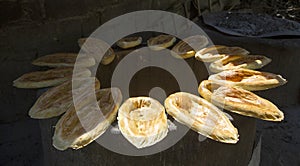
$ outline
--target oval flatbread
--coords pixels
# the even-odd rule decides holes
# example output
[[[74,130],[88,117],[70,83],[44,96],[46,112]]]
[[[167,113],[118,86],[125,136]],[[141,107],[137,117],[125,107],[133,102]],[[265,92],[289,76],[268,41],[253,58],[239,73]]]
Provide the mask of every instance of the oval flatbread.
[[[174,57],[186,59],[194,56],[196,51],[200,50],[201,49],[207,45],[209,43],[207,38],[205,36],[199,35],[194,35],[196,36],[191,36],[187,38],[186,38],[179,42],[172,48],[172,52],[171,53]]]
[[[113,49],[111,48],[108,49],[108,50],[104,55],[101,61],[101,64],[106,65],[110,64],[114,60],[116,56]]]
[[[147,44],[150,49],[155,50],[161,50],[169,47],[173,45],[176,40],[177,39],[173,36],[169,35],[158,35],[160,36],[153,37],[149,39],[148,38]]]
[[[200,134],[212,139],[216,141],[227,143],[236,143],[238,140],[238,132],[236,128],[232,125],[230,121],[224,113],[215,106],[204,99],[195,95],[184,92],[178,92],[169,96],[165,101],[165,107],[168,114],[172,116],[176,120],[181,123],[189,127]]]
[[[43,119],[55,117],[60,115],[70,108],[73,104],[72,90],[75,89],[81,88],[85,88],[92,85],[93,84],[95,84],[95,88],[96,90],[100,88],[100,83],[97,78],[89,77],[91,78],[77,79],[76,83],[77,85],[72,84],[73,80],[66,81],[66,82],[58,86],[52,88],[43,93],[37,100],[30,110],[28,115],[32,118],[39,119]]]
[[[282,85],[286,83],[287,82],[282,76],[271,73],[265,72],[255,71],[253,70],[240,68],[240,69],[227,70],[210,76],[209,77],[208,79],[218,83],[221,84],[231,86],[237,86],[243,88],[243,89],[253,91],[264,90],[277,87]]]
[[[195,58],[198,60],[205,62],[212,62],[220,59],[227,55],[247,55],[250,53],[247,50],[240,47],[230,47],[222,45],[213,45],[206,48],[204,48],[199,51],[195,54]]]
[[[109,64],[114,60],[116,56],[113,49],[109,46],[106,42],[96,38],[90,37],[88,38],[82,38],[78,39],[78,43],[81,49],[88,55],[94,57],[97,61],[100,57],[100,53],[102,57],[102,54],[105,50],[106,51],[103,56],[101,60],[100,58],[100,63],[104,65],[108,65]]]
[[[226,70],[228,70],[240,68],[253,69],[257,69],[261,68],[271,62],[271,59],[261,55],[227,55],[221,59],[213,62],[213,63],[210,64],[209,68],[211,72],[217,73]]]
[[[71,79],[73,74],[73,70],[72,66],[67,68],[57,68],[44,71],[38,71],[27,73],[23,75],[14,81],[13,82],[13,86],[14,86],[18,88],[41,88],[59,85],[66,81]],[[91,72],[87,69],[85,68],[81,68],[74,77],[89,77],[91,76]]]
[[[118,117],[118,125],[123,136],[132,144],[136,147],[141,148],[147,147],[155,144],[165,138],[168,132],[168,128],[167,119],[164,107],[156,100],[149,97],[133,97],[135,98],[130,98],[123,103],[119,110]]]
[[[142,37],[135,36],[137,37],[127,37],[122,39],[118,41],[117,42],[116,44],[121,48],[126,49],[138,46],[139,45],[142,43]]]
[[[226,86],[212,82],[211,80],[203,80],[199,86],[198,90],[199,94],[207,100],[220,107],[232,112],[243,115],[258,118],[263,120],[272,121],[280,121],[284,119],[284,115],[274,104],[267,100],[260,97],[249,91],[245,90],[241,88]]]
[[[76,65],[80,67],[90,67],[96,64],[94,57],[84,56],[80,56],[77,58],[77,54],[73,53],[54,53],[56,54],[51,54],[40,57],[32,62],[32,64],[38,66],[57,67],[73,67],[75,64],[76,61]],[[77,59],[77,61],[75,60]]]
[[[106,89],[96,90],[96,96],[98,101],[95,103],[93,102],[89,103],[86,101],[92,101],[89,99],[93,95],[89,94],[84,95],[80,98],[84,99],[77,105],[77,111],[74,107],[70,107],[64,115],[60,119],[57,123],[55,128],[55,132],[53,138],[53,145],[56,149],[61,150],[65,150],[70,147],[70,148],[77,149],[81,148],[87,145],[102,135],[116,118],[118,108],[122,100],[122,94],[118,88],[108,88]],[[99,107],[101,111],[98,110]]]

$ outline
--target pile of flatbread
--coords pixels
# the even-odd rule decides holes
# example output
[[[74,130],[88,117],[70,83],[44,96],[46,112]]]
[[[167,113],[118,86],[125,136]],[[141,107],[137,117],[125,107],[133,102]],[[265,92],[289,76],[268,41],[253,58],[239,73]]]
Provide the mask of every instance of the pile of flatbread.
[[[37,100],[29,111],[29,117],[36,119],[43,119],[61,116],[56,125],[53,140],[53,146],[60,151],[69,148],[78,149],[88,145],[102,135],[116,119],[117,120],[120,133],[133,145],[137,148],[143,148],[151,146],[159,142],[165,138],[170,130],[167,114],[180,123],[187,126],[196,132],[215,141],[233,144],[237,143],[239,139],[238,131],[231,122],[228,114],[224,112],[219,108],[242,115],[269,121],[282,121],[285,115],[271,102],[258,96],[251,91],[264,90],[277,87],[288,82],[279,75],[253,70],[258,69],[270,63],[271,59],[261,55],[249,55],[249,51],[239,47],[231,47],[220,45],[207,46],[209,41],[205,36],[195,35],[184,39],[171,48],[171,55],[177,58],[187,59],[193,57],[206,63],[210,63],[209,69],[216,74],[210,75],[208,79],[201,82],[198,88],[198,92],[202,97],[185,92],[179,92],[169,95],[165,100],[163,105],[155,99],[148,97],[133,97],[126,100],[122,103],[122,92],[116,87],[100,89],[100,81],[91,75],[89,68],[99,63],[106,65],[110,64],[115,58],[114,50],[97,39],[89,38],[80,38],[78,43],[84,53],[79,55],[72,53],[59,53],[47,55],[34,60],[32,64],[37,66],[48,67],[48,70],[26,73],[13,82],[14,86],[20,88],[49,88]],[[149,48],[156,51],[168,48],[175,44],[176,38],[170,35],[161,35],[151,38],[146,42]],[[142,37],[127,37],[117,41],[116,45],[122,49],[134,48],[142,43]],[[97,53],[106,51],[102,59],[97,60]],[[75,62],[78,68],[73,74]]]

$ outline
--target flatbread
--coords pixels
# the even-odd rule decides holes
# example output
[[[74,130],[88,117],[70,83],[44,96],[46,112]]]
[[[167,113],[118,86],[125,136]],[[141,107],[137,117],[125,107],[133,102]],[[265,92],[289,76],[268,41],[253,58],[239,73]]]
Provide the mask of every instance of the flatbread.
[[[108,49],[104,54],[100,62],[101,64],[106,65],[110,64],[114,60],[116,56],[113,49],[105,42],[99,39],[90,37],[91,38],[82,38],[78,39],[78,43],[81,49],[88,55],[93,57],[97,60],[100,56],[98,55],[104,51],[104,49],[108,48]],[[85,42],[88,40],[88,41],[86,44]]]
[[[37,119],[43,119],[50,118],[58,116],[62,114],[73,105],[72,89],[85,88],[86,88],[93,85],[91,84],[94,84],[95,90],[100,89],[100,83],[98,79],[96,78],[91,77],[89,78],[79,79],[75,82],[72,80],[67,81],[64,83],[58,86],[52,88],[43,93],[37,100],[30,110],[28,115],[32,118]],[[72,86],[72,82],[78,84]]]
[[[236,128],[232,125],[230,121],[224,113],[215,106],[204,99],[198,96],[189,93],[183,92],[178,92],[169,96],[165,101],[165,106],[167,113],[173,117],[177,121],[189,127],[200,134],[219,142],[228,143],[237,143],[238,139],[238,132]]]
[[[130,98],[123,103],[119,110],[118,117],[118,125],[121,132],[124,137],[133,145],[138,148],[142,148],[150,146],[155,144],[165,138],[168,132],[168,128],[167,119],[164,107],[156,100],[149,97],[133,97],[135,98]]]
[[[17,87],[18,88],[42,88],[60,85],[61,84],[66,81],[71,79],[73,74],[73,70],[72,66],[67,68],[57,68],[44,71],[38,71],[27,73],[23,75],[14,81],[13,82],[13,86]],[[75,76],[78,77],[89,77],[91,76],[91,72],[87,69],[85,68],[81,68],[77,73]]]
[[[209,67],[210,71],[217,73],[226,70],[236,69],[238,68],[255,69],[259,69],[271,62],[271,59],[261,55],[227,55],[221,59],[213,62],[214,63],[211,63]]]
[[[174,36],[168,35],[158,35],[160,36],[153,37],[149,39],[148,38],[147,44],[150,49],[155,50],[161,50],[167,48],[171,46],[175,43],[176,39]]]
[[[199,51],[195,54],[195,58],[198,60],[205,62],[212,62],[220,59],[226,56],[227,55],[248,55],[249,53],[250,52],[245,49],[240,47],[230,47],[222,45],[213,45],[206,48],[204,48]]]
[[[243,89],[253,91],[264,90],[277,87],[282,85],[286,83],[286,79],[282,78],[282,76],[271,73],[265,72],[255,71],[253,70],[240,68],[240,69],[227,70],[210,76],[209,77],[208,79],[218,83],[221,84],[231,86],[237,86],[243,88]]]
[[[79,54],[73,53],[54,53],[56,54],[51,54],[40,57],[32,62],[32,64],[38,66],[57,67],[73,67],[75,64],[76,61],[76,65],[80,67],[90,67],[94,65],[96,63],[94,58],[86,55],[82,55],[77,58],[77,55]],[[77,59],[77,61],[75,60]]]
[[[174,57],[181,58],[185,59],[190,58],[194,56],[196,52],[204,47],[209,43],[207,38],[205,36],[201,35],[194,35],[196,36],[191,36],[187,38],[186,38],[179,42],[172,48],[172,52],[171,52]]]
[[[207,100],[211,102],[216,106],[224,108],[229,111],[239,114],[252,117],[258,118],[263,120],[272,121],[281,121],[284,119],[284,115],[274,104],[267,100],[260,97],[249,91],[245,90],[241,88],[221,85],[222,84],[215,83],[210,80],[205,80],[200,83],[198,90],[199,94]]]
[[[93,141],[102,135],[116,118],[118,108],[121,103],[122,99],[121,91],[117,88],[107,88],[107,89],[96,90],[97,103],[92,102],[90,103],[86,102],[90,100],[91,94],[87,94],[82,96],[80,102],[77,106],[77,110],[73,107],[69,108],[67,111],[60,119],[57,123],[55,128],[55,132],[53,138],[53,145],[56,149],[61,150],[65,150],[68,148],[78,149],[86,146]],[[100,107],[101,111],[98,110]]]
[[[138,46],[139,45],[142,43],[142,37],[136,36],[132,37],[127,37],[122,39],[118,41],[117,42],[116,44],[121,48],[126,49]]]

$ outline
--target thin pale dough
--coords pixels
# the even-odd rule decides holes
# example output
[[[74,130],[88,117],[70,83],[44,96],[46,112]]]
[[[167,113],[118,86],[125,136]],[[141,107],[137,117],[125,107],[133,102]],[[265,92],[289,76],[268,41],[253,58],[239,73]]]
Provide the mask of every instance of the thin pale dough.
[[[207,45],[209,43],[207,38],[205,36],[201,35],[194,35],[196,36],[191,36],[187,38],[186,38],[179,42],[172,48],[172,52],[171,53],[174,57],[178,58],[182,58],[185,59],[190,58],[194,56],[196,51],[201,49]]]
[[[87,54],[90,56],[94,57],[97,61],[101,56],[102,58],[101,60],[100,58],[100,63],[104,65],[108,65],[108,64],[112,63],[116,56],[113,49],[105,42],[99,39],[90,37],[91,38],[82,38],[78,39],[78,43],[80,48]],[[106,51],[104,54],[105,55],[99,55],[103,52]]]
[[[227,70],[210,76],[209,77],[208,79],[221,84],[231,86],[235,86],[240,87],[246,90],[255,91],[264,90],[277,87],[283,85],[287,82],[286,79],[282,78],[282,76],[271,73],[266,72],[262,72],[253,70],[240,68],[240,69]]]
[[[154,145],[155,144],[165,138],[168,132],[168,128],[167,119],[164,107],[156,100],[149,97],[133,97],[135,98],[130,98],[123,103],[119,110],[118,117],[118,125],[121,132],[124,137],[133,145],[138,148],[142,148]]]
[[[136,37],[127,37],[122,39],[116,42],[118,43],[115,44],[121,48],[126,49],[138,46],[139,45],[142,43],[142,37],[138,37],[138,36]]]
[[[158,35],[160,36],[153,37],[149,39],[148,38],[147,44],[149,48],[153,50],[158,50],[156,51],[161,50],[167,48],[171,46],[175,43],[176,39],[174,36],[168,35]]]
[[[237,143],[238,139],[238,132],[236,128],[232,125],[230,121],[224,113],[215,106],[204,99],[198,96],[184,92],[178,92],[169,96],[165,101],[165,106],[167,113],[173,117],[177,121],[189,127],[200,134],[219,142],[228,143],[233,143],[231,144]]]
[[[64,83],[58,86],[52,88],[43,93],[37,100],[33,106],[31,108],[29,112],[29,116],[32,118],[37,119],[43,119],[50,118],[58,116],[62,114],[73,105],[73,102],[72,91],[79,88],[88,88],[94,84],[95,90],[100,89],[100,83],[98,79],[97,78],[89,77],[90,78],[78,79],[75,82],[72,80],[67,81]],[[72,82],[73,82],[78,85],[72,85]]]
[[[55,128],[55,132],[53,138],[53,145],[56,149],[61,150],[65,150],[68,148],[78,149],[88,145],[90,143],[102,135],[116,118],[117,111],[121,103],[122,99],[121,91],[117,88],[109,88],[96,91],[97,102],[88,102],[93,100],[87,100],[87,98],[90,98],[94,95],[88,94],[82,95],[80,102],[76,107],[69,108],[67,112],[63,115],[57,123]],[[100,107],[101,111],[98,110]]]
[[[41,88],[55,86],[59,85],[68,80],[72,79],[73,74],[73,70],[72,66],[67,68],[57,68],[44,71],[38,71],[27,73],[23,75],[14,81],[13,82],[13,86],[17,87],[18,88]],[[88,69],[84,68],[82,68],[75,73],[77,74],[73,77],[90,77],[91,73]]]
[[[252,117],[258,118],[263,120],[272,121],[281,121],[284,119],[284,115],[274,104],[267,100],[260,97],[249,91],[245,90],[241,88],[221,85],[222,84],[215,83],[210,80],[205,80],[200,83],[198,90],[199,94],[207,100],[219,107],[224,108],[229,111],[239,114]]]
[[[199,51],[195,54],[195,58],[198,60],[205,62],[212,62],[220,59],[226,56],[227,55],[248,55],[249,53],[250,52],[245,49],[240,47],[230,47],[222,45],[213,45],[206,48],[204,48]]]
[[[73,67],[75,64],[76,61],[76,65],[80,67],[90,67],[92,66],[96,63],[94,58],[86,55],[82,55],[78,57],[76,53],[54,53],[56,54],[51,54],[40,57],[32,62],[32,64],[38,66],[57,67]]]
[[[213,63],[210,64],[209,68],[211,72],[217,73],[222,71],[240,68],[253,69],[259,69],[271,62],[271,59],[261,55],[227,55],[221,59],[213,62]]]

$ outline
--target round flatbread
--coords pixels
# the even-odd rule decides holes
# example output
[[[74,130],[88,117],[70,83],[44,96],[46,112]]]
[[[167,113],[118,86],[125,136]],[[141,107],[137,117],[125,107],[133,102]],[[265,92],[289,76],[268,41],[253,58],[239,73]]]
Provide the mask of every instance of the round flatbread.
[[[189,93],[183,92],[178,92],[169,96],[165,101],[165,107],[168,114],[172,116],[176,120],[181,123],[189,127],[200,134],[212,139],[216,141],[227,143],[237,143],[238,139],[238,132],[236,128],[232,125],[230,121],[224,113],[212,104],[198,96]]]
[[[260,97],[249,91],[245,90],[241,88],[221,85],[222,84],[215,83],[210,80],[205,80],[200,83],[198,90],[199,94],[207,100],[212,102],[215,105],[224,108],[229,111],[239,114],[252,117],[258,118],[263,120],[272,121],[281,121],[284,119],[284,115],[274,104],[267,100]]]
[[[123,103],[119,110],[118,117],[118,125],[123,136],[133,145],[138,148],[142,148],[150,146],[155,144],[165,138],[168,132],[168,128],[167,119],[164,107],[156,100],[149,97],[133,97],[135,98],[130,98]]]

